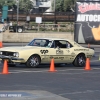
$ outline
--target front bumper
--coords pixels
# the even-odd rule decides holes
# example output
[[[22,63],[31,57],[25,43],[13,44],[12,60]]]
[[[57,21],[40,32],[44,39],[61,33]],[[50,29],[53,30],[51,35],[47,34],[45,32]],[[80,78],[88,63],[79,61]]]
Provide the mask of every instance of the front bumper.
[[[9,56],[0,55],[0,60],[4,60],[2,61],[7,60],[8,62],[9,63],[22,63],[26,61],[22,58],[20,58]]]

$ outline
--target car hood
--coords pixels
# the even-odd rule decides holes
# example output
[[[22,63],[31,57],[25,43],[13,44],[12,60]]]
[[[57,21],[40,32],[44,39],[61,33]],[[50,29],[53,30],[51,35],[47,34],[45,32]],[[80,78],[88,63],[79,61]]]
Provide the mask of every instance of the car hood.
[[[44,48],[46,47],[42,47],[32,46],[14,46],[12,47],[6,47],[0,48],[0,51],[6,51],[15,52],[25,50],[31,49],[35,49],[38,48],[36,49]]]

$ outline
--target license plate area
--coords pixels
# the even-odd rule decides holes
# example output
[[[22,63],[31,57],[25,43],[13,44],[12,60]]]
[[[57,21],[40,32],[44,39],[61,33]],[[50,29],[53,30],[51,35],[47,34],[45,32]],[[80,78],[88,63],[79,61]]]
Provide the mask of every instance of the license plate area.
[[[2,60],[4,61],[3,62],[6,60],[8,63],[9,61],[10,60],[6,58]]]

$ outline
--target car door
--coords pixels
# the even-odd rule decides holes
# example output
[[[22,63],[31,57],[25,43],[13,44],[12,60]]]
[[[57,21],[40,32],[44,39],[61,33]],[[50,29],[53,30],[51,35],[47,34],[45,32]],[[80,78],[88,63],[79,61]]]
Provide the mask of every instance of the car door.
[[[59,40],[59,44],[60,42],[59,47],[60,48],[56,48],[56,62],[59,63],[68,63],[73,61],[73,54],[72,56],[73,52],[72,47],[74,46],[70,45],[72,44],[67,41],[63,40]]]
[[[57,48],[55,48],[55,44],[54,41],[51,41],[49,45],[48,43],[49,47],[47,48],[48,50],[48,55],[46,55],[49,63],[50,63],[52,58],[53,58],[56,64],[57,60],[57,57],[56,52]]]
[[[57,61],[57,57],[56,52],[57,48],[54,47],[54,42],[53,41],[49,41],[49,42],[45,49],[42,49],[40,52],[42,53],[41,57],[42,55],[42,63],[50,63],[52,58],[54,58],[55,63]],[[44,52],[45,52],[45,53],[44,54]]]
[[[65,41],[66,45],[66,49],[65,47],[63,48],[62,48],[64,52],[64,57],[65,55],[64,59],[65,57],[64,62],[69,63],[73,62],[74,58],[75,58],[75,54],[73,50],[73,45],[67,41]]]
[[[65,46],[66,46],[66,41],[56,40],[53,42],[53,44],[49,50],[49,54],[48,52],[49,56],[48,54],[49,59],[48,59],[50,62],[53,57],[56,64],[57,63],[62,63],[66,62],[67,58],[68,60],[68,55],[65,55],[68,53],[65,53],[70,51],[66,49],[66,47],[65,48],[61,47],[62,45],[61,41],[62,42],[64,42]]]

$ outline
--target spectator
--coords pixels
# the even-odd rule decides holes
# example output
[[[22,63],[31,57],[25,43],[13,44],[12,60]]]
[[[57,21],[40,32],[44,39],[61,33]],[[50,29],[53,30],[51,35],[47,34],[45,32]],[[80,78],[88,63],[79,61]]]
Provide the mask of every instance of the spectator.
[[[0,33],[3,32],[4,27],[4,23],[1,23],[0,26]]]
[[[59,41],[55,41],[55,47],[57,48],[61,48],[61,43]]]
[[[5,21],[4,23],[4,29],[7,30],[8,29],[8,25]]]
[[[66,42],[68,43],[66,44],[67,48],[70,48],[71,44],[70,46],[70,43]]]
[[[10,21],[9,26],[12,26],[12,22],[11,23]]]

